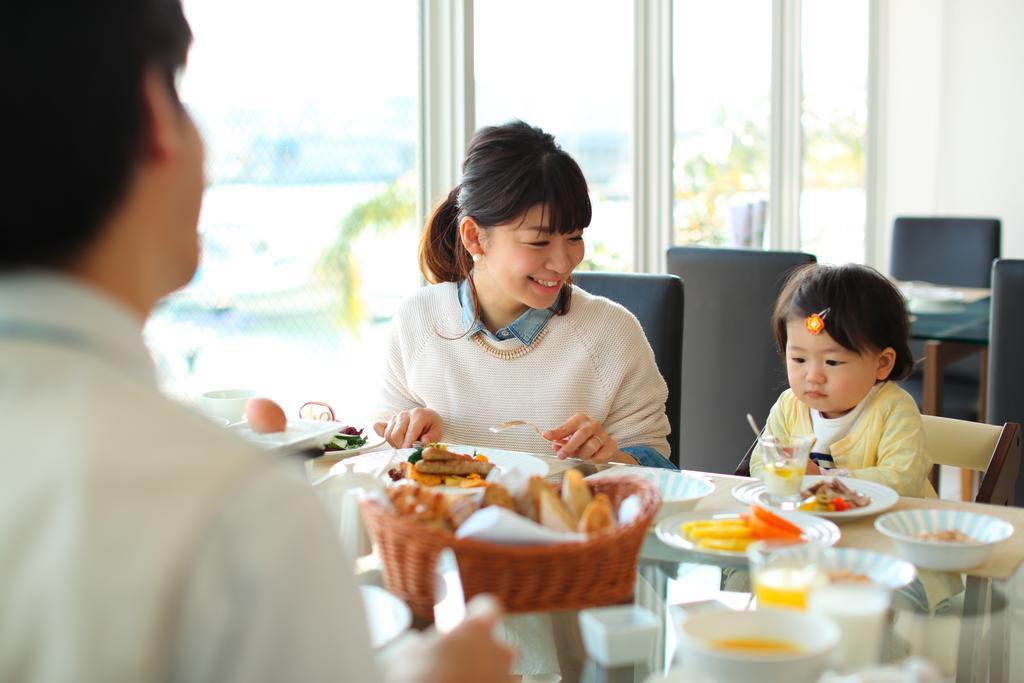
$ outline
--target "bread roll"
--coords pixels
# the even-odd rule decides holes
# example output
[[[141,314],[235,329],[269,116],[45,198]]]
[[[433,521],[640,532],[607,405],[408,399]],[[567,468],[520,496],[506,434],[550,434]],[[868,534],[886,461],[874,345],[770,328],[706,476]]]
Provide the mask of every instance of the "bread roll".
[[[584,511],[578,525],[578,531],[589,534],[614,529],[616,525],[614,510],[610,500],[606,494],[601,493],[596,495]]]
[[[482,497],[481,507],[486,507],[492,505],[503,507],[510,510],[515,511],[516,509],[514,502],[507,489],[498,484],[487,484]]]
[[[576,527],[576,521],[552,489],[546,488],[541,490],[538,508],[539,512],[539,520],[542,525],[554,531],[563,532],[573,532]]]
[[[567,508],[576,520],[580,519],[585,509],[593,498],[588,485],[584,480],[582,475],[578,470],[572,469],[565,472],[562,482],[561,497]]]

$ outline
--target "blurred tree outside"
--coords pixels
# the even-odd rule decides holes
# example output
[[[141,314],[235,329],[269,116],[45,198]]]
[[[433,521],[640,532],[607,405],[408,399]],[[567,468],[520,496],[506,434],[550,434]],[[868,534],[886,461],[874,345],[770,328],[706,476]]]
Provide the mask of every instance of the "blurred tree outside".
[[[376,236],[390,235],[411,224],[415,219],[416,208],[414,175],[410,173],[398,178],[377,195],[351,209],[339,224],[337,237],[319,258],[316,269],[317,279],[334,294],[334,316],[340,328],[357,334],[367,317],[367,309],[363,294],[358,254],[354,244],[365,232],[372,231]]]

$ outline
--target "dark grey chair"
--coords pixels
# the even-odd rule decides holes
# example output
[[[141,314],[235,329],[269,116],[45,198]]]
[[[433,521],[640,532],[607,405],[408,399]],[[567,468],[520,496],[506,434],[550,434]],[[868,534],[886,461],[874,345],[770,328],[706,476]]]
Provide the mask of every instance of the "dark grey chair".
[[[815,262],[815,257],[807,253],[695,247],[672,247],[667,252],[667,271],[683,279],[687,292],[684,332],[683,385],[681,425],[681,468],[732,474],[737,462],[748,448],[752,437],[744,415],[749,412],[763,425],[771,407],[788,384],[784,365],[775,348],[770,320],[777,296],[786,277],[797,266]]]
[[[672,463],[679,464],[681,365],[682,361],[684,294],[683,283],[678,277],[666,275],[597,272],[574,272],[572,282],[589,293],[605,297],[622,305],[637,317],[652,348],[658,368],[668,387],[668,397],[665,409],[669,420],[671,432],[668,438]]]
[[[893,227],[890,273],[895,280],[917,280],[942,285],[964,287],[991,287],[992,261],[1000,256],[1001,220],[990,218],[922,217],[900,217],[895,219]],[[979,362],[976,356],[951,364],[943,375],[943,416],[972,420],[978,419]],[[922,374],[918,370],[901,384],[922,405]],[[923,356],[923,343],[916,342],[912,346],[916,359]]]
[[[990,218],[917,217],[899,217],[894,220],[890,269],[893,278],[906,281],[915,280],[957,287],[990,287],[992,261],[1000,256],[1001,220]]]
[[[997,259],[992,267],[992,293],[987,395],[987,421],[992,424],[1003,424],[1009,422],[1024,424],[1024,345],[1024,260]],[[1015,503],[1018,507],[1024,505],[1024,477],[1017,477]]]

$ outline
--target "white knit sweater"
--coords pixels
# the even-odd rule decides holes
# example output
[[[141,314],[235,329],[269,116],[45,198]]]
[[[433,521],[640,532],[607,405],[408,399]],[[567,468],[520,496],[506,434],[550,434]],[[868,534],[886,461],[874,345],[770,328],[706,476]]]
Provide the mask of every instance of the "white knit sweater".
[[[511,360],[494,357],[463,333],[457,284],[445,283],[424,287],[402,304],[393,321],[381,406],[383,415],[418,407],[429,407],[443,416],[445,442],[549,454],[553,447],[530,429],[516,429],[494,435],[487,428],[512,419],[531,421],[545,430],[559,426],[579,411],[601,422],[620,447],[650,446],[667,458],[669,423],[664,409],[668,391],[638,320],[621,305],[574,287],[569,314],[551,317],[546,335],[528,354]],[[522,343],[514,338],[504,341],[486,340],[495,349],[521,349]]]

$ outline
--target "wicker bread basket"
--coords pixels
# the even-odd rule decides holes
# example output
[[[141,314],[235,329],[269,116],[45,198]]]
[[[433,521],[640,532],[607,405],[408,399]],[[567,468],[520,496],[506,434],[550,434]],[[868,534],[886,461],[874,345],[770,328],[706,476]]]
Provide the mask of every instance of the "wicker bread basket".
[[[594,535],[586,541],[534,546],[516,546],[456,538],[451,534],[399,515],[380,502],[367,498],[361,503],[364,521],[382,561],[385,588],[408,603],[417,617],[432,618],[433,610],[434,565],[441,550],[450,546],[456,554],[466,600],[479,593],[489,593],[498,597],[507,612],[556,611],[620,603],[629,600],[633,594],[638,556],[646,531],[661,504],[657,488],[651,483],[638,477],[621,476],[599,479],[589,483],[593,492],[607,494],[616,510],[623,499],[635,494],[639,497],[641,510],[636,520],[613,531]]]

